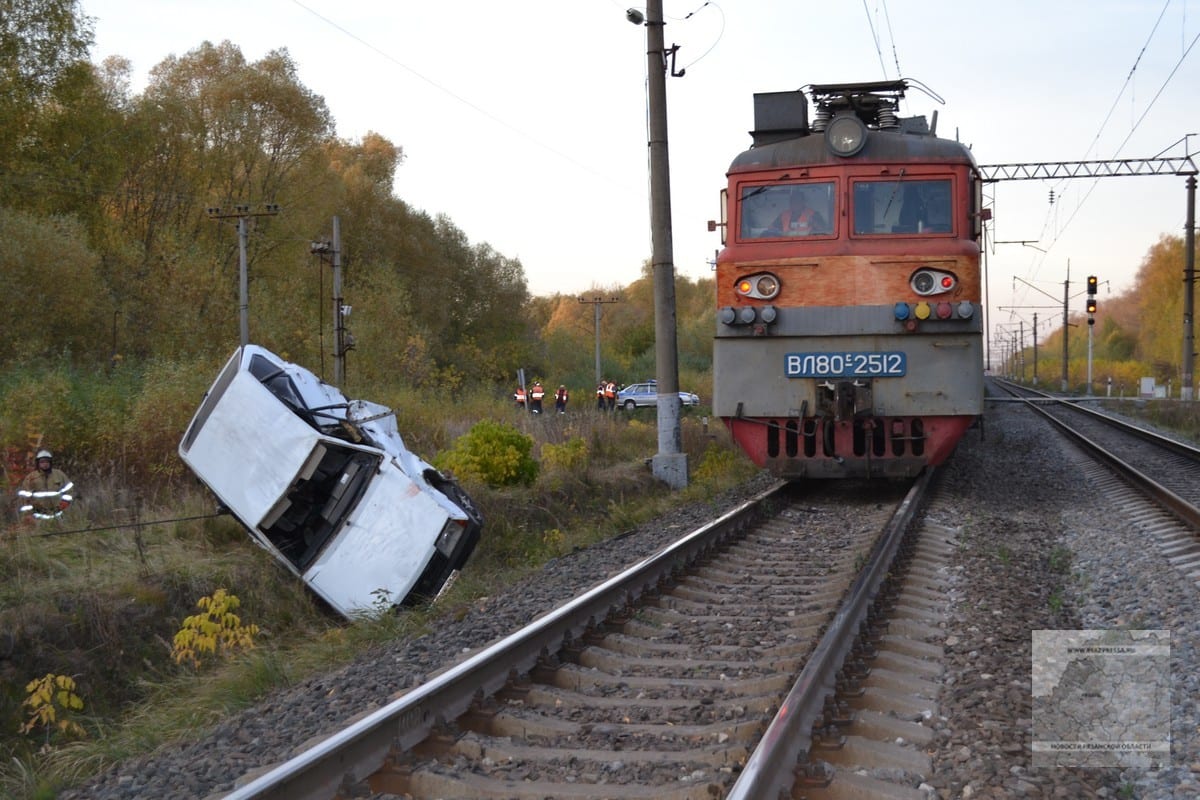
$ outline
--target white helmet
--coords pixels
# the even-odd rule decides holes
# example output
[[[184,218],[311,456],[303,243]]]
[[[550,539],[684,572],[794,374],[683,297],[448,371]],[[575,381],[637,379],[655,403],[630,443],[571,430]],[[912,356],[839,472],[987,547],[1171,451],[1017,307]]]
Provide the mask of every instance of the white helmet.
[[[52,460],[53,458],[52,454],[49,450],[42,449],[37,452],[35,460],[47,459]]]

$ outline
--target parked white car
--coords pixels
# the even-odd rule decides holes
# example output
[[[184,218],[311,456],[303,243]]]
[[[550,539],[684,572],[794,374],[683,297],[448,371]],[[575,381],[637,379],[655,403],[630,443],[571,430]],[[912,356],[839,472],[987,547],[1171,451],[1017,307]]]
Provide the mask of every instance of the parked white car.
[[[479,541],[483,518],[460,486],[404,447],[393,412],[376,403],[347,399],[337,388],[259,346],[247,345],[235,351],[206,395],[179,445],[179,456],[249,531],[250,536],[346,618],[436,597],[453,573],[462,568]]]

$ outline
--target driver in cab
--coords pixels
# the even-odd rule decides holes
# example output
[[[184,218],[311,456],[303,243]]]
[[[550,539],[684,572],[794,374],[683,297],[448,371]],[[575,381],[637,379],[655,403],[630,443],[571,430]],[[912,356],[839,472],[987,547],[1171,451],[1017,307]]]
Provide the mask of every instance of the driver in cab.
[[[789,206],[780,215],[772,227],[772,233],[777,231],[778,235],[789,236],[800,236],[825,233],[829,232],[828,221],[809,203],[806,193],[799,189],[791,191],[789,198]]]

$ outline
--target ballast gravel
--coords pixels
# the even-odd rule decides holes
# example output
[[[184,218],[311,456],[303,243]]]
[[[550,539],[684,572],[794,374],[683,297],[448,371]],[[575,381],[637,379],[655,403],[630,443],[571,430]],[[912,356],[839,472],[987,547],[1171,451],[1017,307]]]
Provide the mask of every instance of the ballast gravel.
[[[946,668],[929,796],[940,798],[1125,798],[1147,800],[1200,797],[1200,742],[1196,701],[1200,684],[1196,643],[1200,628],[1200,594],[1195,583],[1169,564],[1155,540],[1138,526],[1135,516],[1104,493],[1084,468],[1087,459],[1057,436],[1051,426],[1022,405],[995,403],[988,405],[983,428],[971,430],[942,471],[940,485],[959,518],[942,521],[961,528],[961,545],[956,561],[957,591],[945,639]],[[1168,629],[1171,633],[1172,758],[1156,770],[1032,766],[1032,634],[1033,630]]]
[[[931,750],[933,774],[918,778],[929,798],[1200,798],[1200,665],[1195,643],[1200,632],[1200,595],[1195,584],[1169,564],[1154,542],[1086,476],[1080,455],[1059,441],[1049,425],[1021,406],[989,403],[983,426],[971,430],[936,478],[945,502],[955,509],[954,518],[937,521],[960,529],[951,615],[946,627],[944,682]],[[231,716],[196,741],[167,743],[152,755],[129,760],[58,796],[63,800],[201,799],[221,796],[244,774],[287,759],[311,739],[329,733],[366,710],[379,707],[456,658],[502,636],[772,484],[766,474],[713,502],[689,506],[607,542],[555,560],[539,573],[440,620],[436,630],[418,638],[395,641],[346,667],[276,692],[251,709]],[[1169,763],[1154,771],[1111,768],[1034,767],[1032,763],[1031,631],[1121,628],[1168,628],[1172,633],[1172,755]]]

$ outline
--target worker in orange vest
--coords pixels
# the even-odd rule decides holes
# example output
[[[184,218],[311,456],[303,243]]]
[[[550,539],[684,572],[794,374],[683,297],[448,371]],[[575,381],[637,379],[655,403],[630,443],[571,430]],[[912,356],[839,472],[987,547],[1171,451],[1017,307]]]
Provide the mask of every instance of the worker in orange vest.
[[[615,410],[616,402],[617,387],[614,381],[609,381],[605,383],[604,390],[604,397],[607,410],[611,411]]]
[[[535,381],[530,391],[531,410],[533,414],[538,414],[542,413],[543,407],[544,390],[540,381]]]
[[[524,409],[526,401],[526,392],[523,386],[518,386],[514,394],[516,406],[521,409]]]
[[[560,385],[555,396],[555,407],[558,414],[565,414],[565,412],[569,397],[568,391],[564,385]]]

